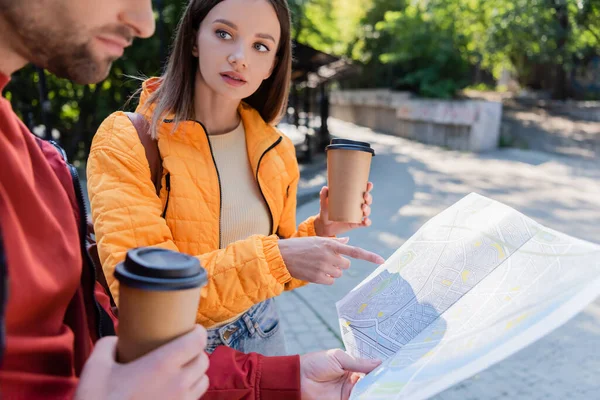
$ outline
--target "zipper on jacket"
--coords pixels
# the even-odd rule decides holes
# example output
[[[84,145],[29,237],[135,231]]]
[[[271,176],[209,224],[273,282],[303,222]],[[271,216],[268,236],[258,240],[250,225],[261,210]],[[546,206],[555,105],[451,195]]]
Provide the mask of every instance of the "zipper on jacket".
[[[256,180],[258,184],[259,190],[262,196],[265,203],[269,209],[270,221],[270,234],[274,234],[274,222],[273,213],[267,201],[260,183],[258,175],[261,162],[263,158],[266,154],[268,152],[277,146],[282,141],[283,137],[280,136],[277,141],[270,146],[270,147],[265,150],[259,159],[257,166],[256,173]]]
[[[220,175],[214,154],[213,150],[208,131],[202,122],[195,120],[201,126],[205,133],[208,143],[210,152],[212,159],[217,175],[218,182],[219,188],[219,249],[223,248],[222,247],[222,208],[223,204],[222,193],[222,187]]]
[[[170,195],[171,188],[170,177],[170,173],[165,174],[165,183],[167,194],[167,196],[165,206],[161,216],[164,219],[166,219],[166,215],[168,207]]]

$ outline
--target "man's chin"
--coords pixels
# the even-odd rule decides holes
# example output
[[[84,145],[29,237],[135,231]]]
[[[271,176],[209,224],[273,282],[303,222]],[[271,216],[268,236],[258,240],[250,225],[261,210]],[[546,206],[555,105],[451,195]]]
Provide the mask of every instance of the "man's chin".
[[[99,82],[107,78],[110,72],[114,60],[111,59],[103,62],[97,63],[93,65],[88,65],[87,67],[81,66],[81,68],[71,70],[67,78],[78,84],[94,84]]]

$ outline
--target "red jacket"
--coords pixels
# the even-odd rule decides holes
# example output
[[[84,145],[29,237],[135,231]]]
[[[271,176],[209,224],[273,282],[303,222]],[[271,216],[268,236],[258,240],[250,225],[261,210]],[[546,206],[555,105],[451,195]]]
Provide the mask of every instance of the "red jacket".
[[[66,399],[72,397],[84,364],[91,352],[95,341],[100,337],[113,334],[116,320],[110,309],[109,298],[97,282],[82,239],[85,235],[85,207],[81,193],[75,193],[71,173],[57,150],[50,144],[35,138],[13,112],[9,102],[0,97],[0,395],[3,400],[24,399]],[[209,374],[211,385],[205,399],[299,399],[299,360],[298,356],[282,357],[265,357],[255,354],[245,355],[226,348],[220,348],[212,354]],[[0,92],[9,79],[0,74]]]

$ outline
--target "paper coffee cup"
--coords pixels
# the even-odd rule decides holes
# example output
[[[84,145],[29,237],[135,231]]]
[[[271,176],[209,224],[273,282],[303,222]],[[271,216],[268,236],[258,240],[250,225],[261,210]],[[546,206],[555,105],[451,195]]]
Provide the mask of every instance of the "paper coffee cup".
[[[207,276],[198,259],[185,254],[163,249],[146,247],[130,250],[127,254],[125,261],[117,265],[114,275],[120,281],[117,357],[119,362],[126,363],[134,360],[170,341],[191,331],[195,327],[196,314],[200,298],[201,287],[207,283]]]
[[[327,155],[328,182],[329,192],[329,219],[333,221],[355,223],[360,223],[363,218],[362,204],[364,203],[364,196],[367,186],[372,158],[375,154],[369,143],[342,139],[333,139],[326,149]]]

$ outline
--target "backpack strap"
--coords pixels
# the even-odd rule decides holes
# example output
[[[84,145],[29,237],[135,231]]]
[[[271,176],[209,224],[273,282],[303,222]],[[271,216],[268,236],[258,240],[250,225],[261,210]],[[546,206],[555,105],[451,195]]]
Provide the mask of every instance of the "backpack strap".
[[[158,141],[152,138],[150,131],[150,125],[146,119],[142,114],[136,113],[126,112],[126,114],[132,123],[144,148],[151,172],[151,178],[156,190],[157,195],[160,195],[162,175],[162,161],[158,146]]]
[[[93,232],[88,231],[90,224],[88,219],[87,208],[77,169],[68,162],[65,151],[54,141],[46,141],[36,138],[37,143],[57,177],[63,186],[68,196],[74,211],[74,215],[79,224],[80,249],[83,263],[82,268],[81,283],[85,305],[88,316],[95,316],[95,325],[88,328],[95,328],[95,335],[97,339],[106,336],[115,335],[115,324],[108,311],[99,301],[96,290],[96,281],[104,286],[104,295],[108,296],[113,303],[99,260],[97,249],[93,247],[96,251],[93,255],[88,248],[88,240]],[[58,152],[49,151],[49,144],[53,146]],[[61,163],[54,162],[58,159]],[[69,176],[65,176],[66,171]]]

